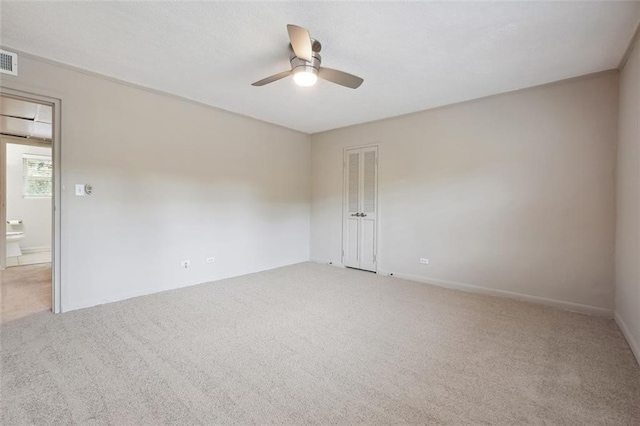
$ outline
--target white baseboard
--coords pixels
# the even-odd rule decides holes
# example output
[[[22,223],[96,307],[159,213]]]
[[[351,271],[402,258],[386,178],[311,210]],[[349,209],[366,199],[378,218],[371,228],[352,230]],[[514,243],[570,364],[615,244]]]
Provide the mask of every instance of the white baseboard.
[[[20,250],[24,253],[22,254],[28,254],[42,252],[51,251],[51,247],[30,247],[28,248],[23,248]]]
[[[238,277],[262,272],[307,262],[307,260],[298,260],[254,270],[250,270],[243,273],[237,274],[221,275],[201,282],[173,283],[160,287],[149,287],[127,292],[99,296],[91,299],[87,299],[71,303],[67,302],[62,304],[61,312],[65,313],[77,310],[90,308],[101,305],[118,302],[138,297],[195,286]]]
[[[570,311],[611,318],[613,317],[613,311],[609,309],[560,300],[541,297],[503,290],[495,289],[468,284],[414,275],[393,272],[393,276],[399,278],[420,282],[446,288],[489,295],[501,297],[555,307]],[[390,271],[378,270],[378,274],[385,275],[390,275]]]
[[[327,264],[331,266],[342,267],[340,268],[345,268],[345,266],[340,262],[336,262],[328,260],[316,258],[311,257],[310,260],[312,262],[323,264]]]
[[[640,347],[639,343],[635,340],[630,331],[628,327],[622,317],[618,312],[615,312],[614,318],[616,322],[621,330],[629,345],[639,365],[640,363]]]

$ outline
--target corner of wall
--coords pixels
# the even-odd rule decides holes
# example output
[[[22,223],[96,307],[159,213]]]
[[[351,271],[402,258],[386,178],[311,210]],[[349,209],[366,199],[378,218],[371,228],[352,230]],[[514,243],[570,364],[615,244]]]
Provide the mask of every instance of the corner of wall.
[[[637,307],[640,302],[640,267],[638,263],[640,233],[638,217],[638,199],[640,182],[638,156],[640,149],[640,124],[637,119],[640,109],[640,22],[619,65],[618,122],[616,177],[616,233],[614,303],[615,311],[614,318],[637,360],[640,365],[640,312]]]
[[[616,311],[614,314],[614,318],[622,333],[626,339],[629,346],[636,359],[639,365],[640,363],[640,345],[634,338],[629,328],[621,315]]]

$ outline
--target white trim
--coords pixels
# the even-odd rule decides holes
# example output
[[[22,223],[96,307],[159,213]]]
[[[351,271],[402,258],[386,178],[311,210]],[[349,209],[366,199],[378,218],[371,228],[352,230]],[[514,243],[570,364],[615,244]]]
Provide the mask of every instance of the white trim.
[[[346,268],[342,263],[338,261],[336,262],[328,260],[316,258],[311,257],[310,260],[312,262],[322,264],[326,264],[330,266],[334,266],[342,268]]]
[[[550,306],[570,311],[609,318],[613,318],[613,311],[609,309],[560,300],[541,297],[503,290],[495,289],[469,284],[407,274],[393,272],[393,277],[409,280],[451,289],[469,292],[501,297],[543,305]],[[390,275],[391,271],[386,271],[379,269],[378,273],[382,275]]]
[[[269,267],[263,269],[259,269],[244,273],[223,275],[200,282],[172,283],[166,287],[160,288],[152,286],[134,291],[127,291],[116,294],[103,295],[97,302],[95,298],[82,300],[73,304],[68,304],[64,306],[64,313],[81,309],[91,308],[95,306],[118,302],[138,297],[145,296],[172,291],[190,287],[209,284],[224,280],[236,278],[256,274],[300,264],[308,262],[307,260],[302,260]]]
[[[15,136],[7,134],[0,134],[1,137],[9,141],[9,143],[29,146],[42,147],[46,147],[50,148],[54,145],[49,141],[43,140],[38,140],[34,138],[27,138]],[[4,88],[4,86],[0,86],[0,88]]]
[[[52,159],[51,155],[46,155],[32,154],[26,153],[22,155],[23,159],[29,159],[39,161],[52,161]]]
[[[616,311],[614,315],[615,322],[616,322],[622,332],[623,336],[625,337],[630,348],[635,357],[639,365],[640,363],[640,343],[636,342],[629,329],[619,312]]]
[[[6,143],[4,138],[0,137],[0,157],[3,161],[0,161],[0,271],[6,269],[7,265],[7,246],[6,242],[7,232],[7,221],[8,219],[6,211],[6,176],[7,172],[6,149]]]
[[[52,158],[54,166],[53,175],[52,220],[52,284],[51,288],[52,294],[52,312],[57,313],[62,312],[63,273],[62,268],[62,223],[61,214],[62,192],[62,171],[61,158],[62,136],[61,132],[63,96],[62,94],[18,83],[11,79],[3,79],[0,85],[0,95],[8,97],[51,106],[53,110],[52,141],[45,144],[27,139],[22,140],[24,145],[46,145],[52,147]],[[5,191],[3,190],[0,195],[0,245],[4,245],[6,230],[6,206]],[[4,187],[5,183],[6,166],[0,163],[0,186]],[[6,256],[0,256],[0,270],[6,268]],[[6,148],[6,144],[3,139],[0,148],[4,155]],[[10,138],[17,141],[9,143],[22,143],[15,138]]]
[[[343,182],[342,188],[343,192],[342,203],[342,216],[341,221],[342,229],[341,236],[342,240],[341,245],[342,254],[341,259],[341,264],[344,264],[345,242],[345,222],[348,211],[348,187],[347,164],[349,151],[373,148],[375,148],[375,230],[374,248],[375,271],[368,270],[366,271],[378,273],[379,257],[380,220],[379,203],[379,148],[380,142],[376,143],[344,147],[342,156],[343,168],[342,172]]]
[[[25,254],[37,253],[42,252],[51,251],[51,247],[49,246],[43,246],[41,247],[37,247],[23,248],[21,249],[24,255]]]

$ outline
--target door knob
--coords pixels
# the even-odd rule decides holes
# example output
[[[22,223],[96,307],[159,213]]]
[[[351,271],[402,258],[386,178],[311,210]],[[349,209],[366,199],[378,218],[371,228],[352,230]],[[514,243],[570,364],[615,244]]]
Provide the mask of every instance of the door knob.
[[[359,214],[357,213],[353,214],[351,214],[352,218],[354,216],[359,216]]]
[[[365,217],[368,216],[364,213],[360,213],[360,217]]]

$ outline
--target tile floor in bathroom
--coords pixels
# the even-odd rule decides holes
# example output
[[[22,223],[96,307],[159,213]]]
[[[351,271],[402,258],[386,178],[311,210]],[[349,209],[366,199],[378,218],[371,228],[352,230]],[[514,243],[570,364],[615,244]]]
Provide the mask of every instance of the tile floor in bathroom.
[[[26,253],[21,256],[15,257],[8,257],[6,265],[8,267],[29,265],[45,263],[51,263],[51,251],[40,251],[38,252],[30,253]]]

